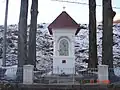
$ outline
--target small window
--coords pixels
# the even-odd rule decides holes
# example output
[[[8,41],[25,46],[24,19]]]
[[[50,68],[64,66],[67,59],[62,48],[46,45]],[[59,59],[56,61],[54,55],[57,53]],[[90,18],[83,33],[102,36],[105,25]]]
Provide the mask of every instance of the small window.
[[[62,56],[69,56],[69,45],[68,40],[64,39],[62,39],[61,41],[60,39],[59,48],[59,55]]]
[[[62,63],[66,63],[66,60],[62,60]]]

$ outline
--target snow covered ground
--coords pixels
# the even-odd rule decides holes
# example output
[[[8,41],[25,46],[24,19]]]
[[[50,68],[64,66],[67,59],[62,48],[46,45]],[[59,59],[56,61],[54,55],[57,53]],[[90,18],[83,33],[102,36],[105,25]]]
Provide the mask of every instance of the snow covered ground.
[[[16,77],[17,69],[17,65],[13,65],[15,66],[3,67],[1,67],[6,69],[5,75],[5,79],[10,80],[15,80],[17,76]],[[116,76],[120,77],[120,67],[116,67],[115,69],[114,67],[114,72]],[[42,75],[43,77],[47,75],[51,75],[52,73],[52,71],[48,72],[50,73],[45,73]],[[86,68],[84,68],[79,71],[86,71]],[[84,67],[86,67],[86,64],[80,64]],[[77,73],[77,75],[78,75],[78,74]]]
[[[15,80],[16,78],[17,66],[18,65],[13,65],[14,66],[1,67],[5,69],[6,69],[5,75],[5,79],[11,80]]]
[[[114,67],[114,72],[116,76],[120,77],[120,67],[116,67],[115,69]]]
[[[51,35],[50,37],[47,27],[50,24],[43,23],[42,24],[38,24],[36,43],[37,57],[37,66],[40,70],[44,70],[52,68],[53,46],[53,40]],[[80,31],[76,37],[75,38],[75,55],[76,67],[82,66],[87,67],[87,63],[83,63],[83,61],[87,61],[88,60],[89,40],[89,31],[88,26],[89,25],[85,24],[80,25],[84,27],[84,28],[80,30]],[[17,68],[17,50],[18,30],[18,26],[16,25],[10,25],[8,26],[7,37],[7,65],[12,65],[12,67],[10,68]],[[120,24],[116,24],[114,25],[113,26],[113,38],[114,42],[113,46],[114,64],[120,65]],[[98,56],[99,64],[101,64],[102,52],[102,26],[103,25],[99,24],[97,26],[97,44]],[[2,52],[3,46],[3,31],[4,29],[2,25],[0,25],[0,60],[2,60],[2,56],[3,50]],[[12,70],[9,68],[7,67],[8,71],[7,69],[6,75],[8,75],[14,77],[15,73],[10,73],[13,72],[11,71],[16,72],[17,69],[12,69]],[[117,68],[115,68],[115,73],[119,76],[120,76],[119,71],[119,67]],[[29,32],[29,29],[28,30]],[[13,66],[14,65],[16,66]]]

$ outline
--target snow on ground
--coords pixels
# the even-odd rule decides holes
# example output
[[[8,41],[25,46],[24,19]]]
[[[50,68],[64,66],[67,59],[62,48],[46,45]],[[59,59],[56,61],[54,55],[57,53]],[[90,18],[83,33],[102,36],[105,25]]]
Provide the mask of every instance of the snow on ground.
[[[53,38],[47,34],[49,34],[48,31],[47,26],[50,24],[41,23],[43,24],[38,24],[36,44],[37,44],[36,48],[37,52],[37,57],[38,65],[39,69],[43,70],[50,69],[52,65],[52,57],[53,51],[49,49],[54,47],[51,46],[53,45],[48,45],[53,43],[52,40],[51,39]],[[17,69],[17,65],[14,64],[17,64],[17,48],[18,30],[18,26],[16,25],[10,25],[9,27],[8,25],[7,40],[7,65],[14,65],[16,66],[8,67],[7,66],[7,70],[6,75],[12,77],[16,74]],[[76,62],[76,66],[80,66],[87,67],[87,63],[83,63],[82,61],[84,60],[88,60],[88,56],[89,50],[88,52],[89,46],[89,32],[88,25],[86,24],[80,26],[84,26],[84,28],[80,30],[80,31],[76,37],[75,38],[75,52]],[[115,24],[113,27],[113,37],[114,43],[113,47],[114,63],[116,64],[120,63],[120,24]],[[102,55],[102,25],[99,24],[97,27],[97,44],[98,56],[99,64],[101,63]],[[0,26],[0,50],[2,50],[3,46],[3,28],[4,30],[3,26]],[[115,68],[115,74],[119,76],[120,76],[120,68]],[[0,51],[0,61],[2,61],[2,51]],[[50,40],[51,40],[52,41],[48,41]],[[45,47],[46,45],[46,49]]]
[[[120,77],[120,67],[116,67],[115,69],[114,67],[114,71],[115,75]]]
[[[5,78],[14,80],[15,79],[16,79],[17,66],[18,65],[16,65],[12,66],[2,67],[2,68],[6,69],[5,76]]]

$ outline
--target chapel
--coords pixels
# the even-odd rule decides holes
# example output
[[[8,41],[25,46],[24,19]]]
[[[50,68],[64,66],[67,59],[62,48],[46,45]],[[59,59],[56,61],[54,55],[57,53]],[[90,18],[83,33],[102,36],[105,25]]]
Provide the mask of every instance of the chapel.
[[[71,74],[75,73],[75,51],[74,47],[75,35],[77,35],[80,29],[80,25],[74,20],[73,19],[66,11],[63,11],[48,27],[49,32],[52,36],[53,34],[54,45],[53,43],[54,48],[53,59],[53,74]]]

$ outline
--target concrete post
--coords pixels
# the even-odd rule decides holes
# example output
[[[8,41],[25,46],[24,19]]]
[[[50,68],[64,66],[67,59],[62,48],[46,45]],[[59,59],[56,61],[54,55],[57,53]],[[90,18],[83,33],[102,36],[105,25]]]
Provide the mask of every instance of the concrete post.
[[[98,65],[98,79],[99,83],[107,83],[109,81],[108,78],[108,65]]]
[[[33,72],[34,66],[32,65],[24,65],[23,68],[23,84],[32,84],[33,82]]]
[[[0,60],[0,68],[1,68],[3,63],[1,58]]]
[[[75,68],[73,68],[73,84],[75,84],[75,76],[74,78],[75,72]]]

